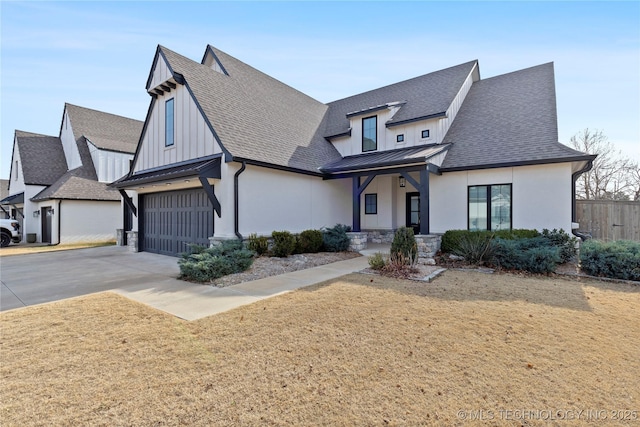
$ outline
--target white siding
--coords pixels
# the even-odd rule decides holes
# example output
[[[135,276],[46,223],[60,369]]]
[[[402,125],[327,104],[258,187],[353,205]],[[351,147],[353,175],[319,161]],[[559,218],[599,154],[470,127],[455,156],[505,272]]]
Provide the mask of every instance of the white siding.
[[[176,89],[156,98],[142,139],[140,148],[134,169],[135,172],[219,153],[221,150],[207,124],[188,91],[184,86],[178,85]],[[174,99],[175,133],[173,146],[165,147],[165,102],[172,98]]]
[[[171,73],[165,61],[161,55],[159,55],[158,60],[155,67],[153,71],[152,80],[151,78],[149,89],[154,88],[172,78]]]
[[[467,187],[473,185],[512,184],[512,228],[545,229],[562,228],[569,233],[571,229],[571,206],[572,202],[571,185],[571,163],[561,163],[559,164],[491,169],[472,171],[446,173],[440,176],[431,175],[430,211],[432,232],[442,233],[450,229],[467,229]]]
[[[99,149],[91,143],[87,142],[89,149],[99,182],[105,182],[110,183],[124,176],[129,170],[130,161],[134,158],[132,154],[122,153]]]
[[[67,162],[68,170],[71,170],[76,168],[82,166],[81,160],[77,145],[72,129],[72,125],[66,110],[65,110],[60,136],[65,156]]]
[[[18,144],[16,144],[14,139],[13,151],[12,158],[13,163],[11,165],[9,187],[9,195],[17,194],[25,190],[24,176],[22,168],[23,163],[20,154]]]
[[[295,233],[310,229],[317,229],[334,226],[336,223],[351,224],[351,180],[334,180],[324,181],[320,178],[247,165],[246,169],[239,177],[239,226],[241,234],[246,237],[251,233],[257,233],[261,235],[270,235],[272,231],[287,230]],[[221,219],[216,217],[215,235],[222,237],[233,237],[233,172],[238,169],[235,165],[227,171],[226,178],[215,187],[216,193],[222,204],[223,214]]]
[[[33,233],[37,234],[37,241],[40,242],[41,240],[40,230],[41,226],[40,220],[40,216],[34,217],[33,215],[34,211],[40,211],[40,207],[39,203],[29,200],[47,187],[44,186],[26,185],[24,191],[24,204],[22,208],[24,216],[24,219],[20,218],[16,218],[21,222],[23,237],[23,241],[26,242],[26,233]],[[50,201],[46,206],[50,206],[54,203]]]

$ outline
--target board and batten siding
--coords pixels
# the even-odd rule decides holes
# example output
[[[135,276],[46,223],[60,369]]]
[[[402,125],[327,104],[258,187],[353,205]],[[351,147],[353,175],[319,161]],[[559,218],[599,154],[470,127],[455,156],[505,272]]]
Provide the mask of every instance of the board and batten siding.
[[[154,67],[150,84],[148,89],[156,87],[165,82],[169,80],[173,77],[171,72],[167,64],[162,55],[158,55],[158,60]]]
[[[109,183],[119,179],[128,173],[130,161],[134,158],[132,154],[116,152],[107,150],[101,150],[91,143],[87,142],[89,149],[99,182],[104,182]]]
[[[76,140],[74,136],[71,123],[68,114],[65,109],[60,135],[60,137],[63,147],[63,149],[67,163],[68,171],[82,166],[82,163]]]
[[[153,101],[153,105],[141,143],[136,163],[134,167],[134,172],[165,166],[180,162],[216,154],[222,152],[205,120],[186,87],[179,84],[175,89],[170,92],[158,97]],[[165,101],[174,98],[174,146],[165,147]]]

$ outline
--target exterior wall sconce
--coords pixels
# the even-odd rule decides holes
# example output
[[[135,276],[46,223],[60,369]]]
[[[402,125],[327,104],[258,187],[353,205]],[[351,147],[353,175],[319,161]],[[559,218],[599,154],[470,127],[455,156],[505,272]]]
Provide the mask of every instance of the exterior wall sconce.
[[[406,186],[406,180],[405,178],[401,176],[399,179],[399,185],[402,189],[403,188]]]
[[[40,213],[40,211],[33,211],[33,217],[35,218],[39,217]]]
[[[53,216],[55,212],[54,209],[51,209],[47,211],[47,215],[49,216]]]

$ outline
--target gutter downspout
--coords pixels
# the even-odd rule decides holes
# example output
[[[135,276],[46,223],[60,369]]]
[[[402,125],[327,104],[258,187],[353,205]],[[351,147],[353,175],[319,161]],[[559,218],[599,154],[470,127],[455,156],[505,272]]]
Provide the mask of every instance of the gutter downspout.
[[[246,166],[246,161],[242,161],[242,165],[240,169],[234,174],[234,232],[237,237],[242,241],[243,237],[239,230],[239,175],[245,170]]]
[[[593,166],[593,160],[589,160],[583,168],[579,170],[572,174],[572,199],[571,218],[572,222],[576,222],[576,212],[577,208],[576,203],[576,182],[580,175],[590,170]],[[574,236],[578,237],[581,241],[585,237],[580,235],[576,233],[574,229],[572,229],[571,232]]]

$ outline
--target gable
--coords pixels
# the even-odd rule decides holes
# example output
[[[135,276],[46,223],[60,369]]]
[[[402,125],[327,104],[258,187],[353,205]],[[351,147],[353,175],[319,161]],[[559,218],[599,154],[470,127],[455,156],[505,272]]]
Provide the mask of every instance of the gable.
[[[135,158],[132,172],[138,172],[215,154],[221,153],[221,149],[201,112],[187,88],[182,85],[178,85],[175,89],[153,97]],[[167,100],[173,100],[174,106],[174,143],[170,147],[165,146],[165,109]]]

